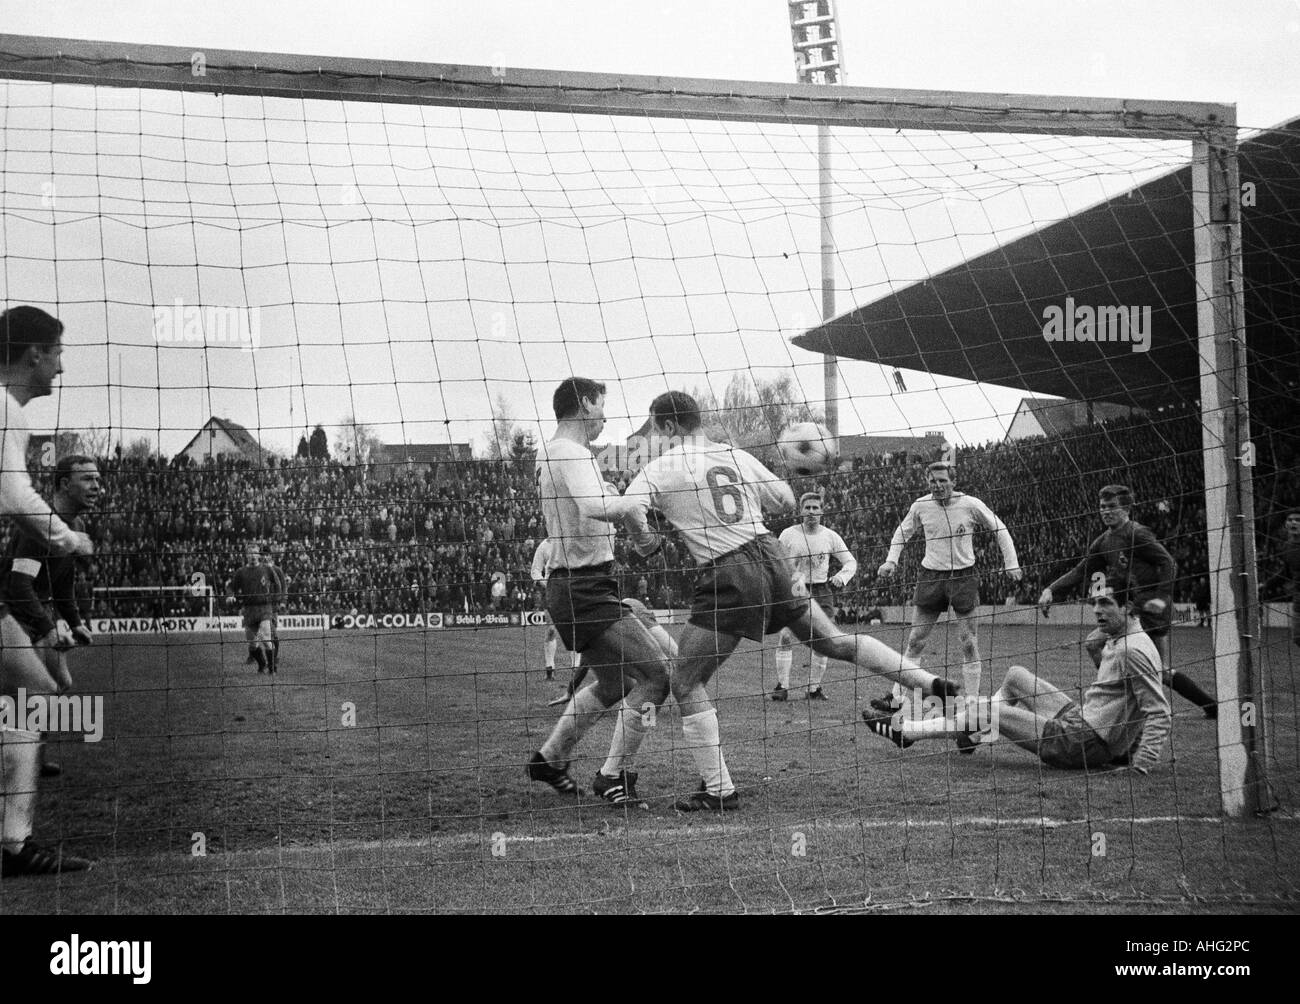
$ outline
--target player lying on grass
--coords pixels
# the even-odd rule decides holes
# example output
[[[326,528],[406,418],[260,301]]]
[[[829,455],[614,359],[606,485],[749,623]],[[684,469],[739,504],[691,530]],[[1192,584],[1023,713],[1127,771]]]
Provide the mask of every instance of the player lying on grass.
[[[605,484],[589,444],[604,428],[605,385],[574,376],[562,382],[552,397],[557,426],[554,437],[539,446],[536,459],[537,487],[548,536],[555,550],[547,587],[548,614],[568,649],[583,655],[583,664],[596,680],[573,695],[547,741],[533,755],[526,769],[529,777],[565,794],[579,790],[567,771],[575,747],[600,717],[617,706],[619,711],[608,756],[594,778],[593,793],[607,802],[642,804],[635,787],[638,775],[630,769],[650,724],[641,709],[648,703],[658,708],[668,696],[670,665],[645,625],[621,602],[614,570],[613,523],[627,519],[635,507]]]
[[[1217,702],[1200,688],[1187,674],[1174,671],[1171,664],[1169,631],[1172,623],[1173,603],[1172,592],[1176,567],[1173,557],[1149,529],[1129,518],[1134,499],[1130,489],[1123,485],[1107,485],[1099,490],[1099,513],[1106,530],[1091,543],[1085,556],[1075,567],[1048,585],[1039,597],[1039,610],[1046,616],[1056,596],[1080,585],[1101,580],[1117,580],[1133,594],[1138,604],[1143,628],[1156,645],[1161,657],[1165,683],[1184,698],[1200,707],[1207,718],[1217,718]],[[1098,647],[1103,643],[1100,633],[1094,632],[1087,644]]]
[[[1084,692],[1082,706],[1057,687],[1021,666],[1011,666],[984,717],[991,726],[986,741],[1006,738],[1053,767],[1064,769],[1095,769],[1127,764],[1144,775],[1160,762],[1171,728],[1170,704],[1161,682],[1161,661],[1155,645],[1142,629],[1136,601],[1131,600],[1122,581],[1095,586],[1089,602],[1104,642],[1100,647],[1085,646],[1099,670],[1095,682]],[[873,702],[874,714],[863,713],[869,728],[905,749],[915,738],[954,738],[966,748],[978,739],[963,727],[972,723],[944,717],[910,723],[917,727],[911,731],[904,715],[883,702]]]
[[[796,595],[818,605],[831,617],[834,604],[833,590],[842,589],[857,572],[857,561],[838,533],[823,524],[823,500],[820,494],[808,491],[799,500],[800,522],[784,530],[778,541],[796,569],[794,583]],[[775,701],[787,701],[793,660],[794,634],[786,627],[780,632],[775,657],[778,680],[770,698]],[[807,700],[826,700],[822,685],[828,661],[827,656],[813,651],[810,656],[809,680],[806,695]],[[829,572],[832,557],[841,566],[832,577]]]
[[[4,388],[0,408],[0,514],[8,516],[21,531],[44,544],[51,554],[91,554],[90,537],[69,527],[34,490],[25,458],[30,436],[23,409],[31,399],[51,395],[54,381],[62,371],[62,323],[41,309],[19,305],[0,314],[0,382]],[[0,728],[0,875],[46,874],[89,868],[90,861],[46,848],[32,840],[37,797],[40,733],[29,729]],[[52,696],[58,688],[24,629],[4,605],[0,603],[0,698],[15,702],[21,689],[27,698]]]
[[[75,596],[76,558],[52,551],[47,542],[19,529],[14,534],[0,576],[0,599],[26,631],[61,694],[71,691],[73,684],[67,653],[73,646],[92,644],[91,632],[82,621]],[[73,530],[84,532],[83,514],[93,510],[101,499],[101,480],[96,461],[90,457],[72,454],[59,458],[55,467],[52,508]],[[62,772],[57,764],[44,758],[45,747],[42,743],[41,777],[57,776]]]
[[[682,633],[670,683],[681,713],[684,738],[702,778],[700,789],[676,804],[678,811],[730,810],[739,806],[738,796],[721,750],[717,712],[705,688],[711,678],[744,638],[757,641],[786,627],[817,652],[930,693],[952,693],[956,690],[871,636],[843,634],[819,606],[793,596],[793,567],[762,520],[764,511],[792,511],[795,499],[791,487],[746,452],[710,440],[703,432],[699,404],[685,392],[673,391],[655,397],[649,413],[657,434],[680,443],[644,467],[629,486],[623,500],[636,507],[633,545],[645,557],[660,547],[660,535],[650,528],[645,515],[653,507],[678,531],[699,568],[689,620]]]

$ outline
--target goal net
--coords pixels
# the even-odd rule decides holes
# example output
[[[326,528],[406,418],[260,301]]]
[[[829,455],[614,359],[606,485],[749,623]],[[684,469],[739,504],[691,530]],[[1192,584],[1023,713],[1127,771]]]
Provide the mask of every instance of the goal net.
[[[1285,512],[1300,503],[1296,471],[1296,129],[1240,132],[1221,106],[730,84],[278,56],[44,43],[9,37],[0,46],[0,262],[5,306],[38,305],[65,323],[62,386],[26,413],[57,450],[96,456],[106,489],[81,587],[109,616],[136,617],[153,601],[214,614],[212,589],[244,564],[249,543],[272,555],[289,583],[279,614],[320,618],[283,647],[275,677],[247,668],[240,634],[110,638],[72,656],[78,686],[110,697],[103,742],[63,744],[78,794],[42,808],[37,829],[81,854],[115,862],[61,892],[60,910],[789,911],[952,902],[1260,904],[1295,895],[1296,668],[1284,579],[1257,593],[1286,549]],[[954,684],[978,660],[980,695],[1006,698],[1013,665],[1083,705],[1099,673],[1083,643],[1098,622],[1083,598],[1093,571],[1040,612],[1041,594],[1103,534],[1098,489],[1118,483],[1178,568],[1166,588],[1169,662],[1208,702],[1162,687],[1170,722],[1110,720],[1117,760],[1149,743],[1158,761],[1148,774],[1117,764],[1065,770],[1042,761],[1033,740],[995,732],[971,752],[914,724],[905,750],[862,721],[891,681],[796,645],[786,682],[777,636],[742,644],[709,684],[739,808],[725,813],[674,811],[701,781],[675,702],[645,712],[637,782],[647,810],[608,806],[590,792],[609,745],[612,715],[586,733],[569,769],[581,792],[560,796],[524,773],[557,721],[570,660],[547,649],[544,595],[529,568],[545,534],[532,458],[553,432],[552,393],[571,374],[603,381],[607,422],[592,450],[616,491],[667,446],[646,416],[656,394],[686,390],[705,408],[704,430],[781,471],[777,435],[793,421],[833,424],[843,466],[790,481],[796,497],[815,490],[858,570],[826,603],[841,632],[869,634]],[[962,576],[925,566],[924,532],[901,548],[891,577],[877,574],[936,462],[1005,524],[1016,558],[979,522],[953,530],[949,555],[971,554],[978,600],[969,619],[945,612],[920,644],[917,587],[956,600]],[[619,536],[617,582],[680,638],[700,571],[679,534],[644,560]],[[51,902],[5,882],[4,907],[48,910]],[[799,521],[787,512],[767,520],[776,534]]]

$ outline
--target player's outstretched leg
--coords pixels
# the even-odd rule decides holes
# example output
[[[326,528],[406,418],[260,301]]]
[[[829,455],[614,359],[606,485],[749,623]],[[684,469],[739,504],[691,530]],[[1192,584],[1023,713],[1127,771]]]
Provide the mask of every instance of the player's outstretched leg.
[[[945,697],[957,693],[958,687],[921,668],[912,660],[869,635],[861,634],[846,634],[839,629],[819,607],[814,606],[789,626],[796,636],[807,643],[817,652],[838,660],[852,663],[859,667],[912,690],[920,690],[926,695]]]
[[[672,691],[681,711],[683,736],[702,779],[699,789],[674,804],[678,811],[733,811],[739,808],[739,798],[722,753],[717,712],[704,687],[717,669],[731,654],[739,643],[739,637],[722,634],[688,623],[679,639],[678,655],[672,673]]]
[[[778,641],[774,656],[777,675],[777,683],[771,694],[771,700],[779,702],[787,701],[793,660],[793,648],[795,641],[793,634],[787,629],[782,629],[778,637]]]

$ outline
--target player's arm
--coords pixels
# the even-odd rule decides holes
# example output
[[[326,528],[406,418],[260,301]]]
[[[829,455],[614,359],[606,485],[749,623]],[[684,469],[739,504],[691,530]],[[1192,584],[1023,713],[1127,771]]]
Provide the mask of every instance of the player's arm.
[[[92,554],[92,546],[88,535],[74,530],[56,514],[33,487],[19,439],[19,430],[12,427],[5,433],[0,450],[0,512],[10,517],[20,530],[26,531],[33,539],[47,545],[50,551],[60,554]]]
[[[647,514],[658,496],[647,464],[630,483],[620,500],[625,506],[625,514],[622,521],[636,553],[642,557],[649,557],[662,547],[662,537],[649,523]]]
[[[602,479],[595,457],[566,459],[559,461],[556,470],[559,480],[583,517],[610,523],[623,522],[631,513],[634,503],[621,496]]]
[[[44,604],[38,595],[34,584],[41,570],[42,561],[29,552],[24,556],[15,555],[8,579],[9,606],[17,619],[22,623],[34,625],[37,638],[43,639],[57,628],[50,618]]]
[[[73,631],[81,625],[82,621],[75,593],[75,559],[69,556],[54,556],[47,560],[46,567],[50,588],[50,598],[61,620],[60,629],[67,631],[70,640]]]
[[[1160,671],[1145,655],[1129,646],[1124,655],[1124,665],[1127,678],[1137,699],[1142,720],[1142,731],[1131,753],[1131,768],[1141,773],[1147,773],[1160,762],[1163,749],[1171,730],[1171,722],[1168,703],[1164,693]]]
[[[890,548],[885,562],[881,564],[877,572],[878,577],[887,578],[895,572],[905,544],[915,535],[920,526],[919,502],[913,502],[903,520],[897,526],[891,538]]]
[[[1105,570],[1105,557],[1100,551],[1101,538],[1097,538],[1090,546],[1087,554],[1070,570],[1046,586],[1040,595],[1038,604],[1041,612],[1045,614],[1059,594],[1076,587],[1096,571]]]
[[[1133,555],[1149,564],[1156,570],[1157,582],[1147,588],[1164,593],[1172,593],[1176,571],[1176,563],[1169,551],[1162,545],[1151,530],[1146,527],[1140,527],[1134,534]]]
[[[1019,581],[1023,574],[1020,568],[1014,541],[1004,523],[986,504],[979,500],[972,499],[972,503],[979,517],[987,528],[994,534],[1004,559],[1004,570],[1013,581]]]
[[[543,585],[547,582],[546,570],[550,549],[550,541],[548,537],[542,541],[535,550],[530,569],[530,577],[535,582]]]
[[[834,531],[829,531],[832,536],[833,549],[832,554],[840,564],[840,568],[830,580],[830,584],[836,588],[842,588],[853,578],[857,571],[857,560],[848,548],[840,535]]]

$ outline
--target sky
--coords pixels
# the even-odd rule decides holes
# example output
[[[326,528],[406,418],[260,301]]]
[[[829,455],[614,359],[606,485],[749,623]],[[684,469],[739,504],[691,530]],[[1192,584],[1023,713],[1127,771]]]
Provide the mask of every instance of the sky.
[[[491,112],[0,83],[3,197],[0,300],[48,304],[68,325],[62,392],[30,406],[33,428],[110,426],[178,450],[211,413],[241,421],[273,449],[290,450],[305,427],[354,414],[390,442],[478,441],[498,397],[512,418],[547,432],[550,389],[570,371],[608,379],[611,437],[640,425],[650,396],[670,386],[721,388],[738,372],[765,379],[789,371],[812,403],[821,401],[821,359],[787,343],[819,318],[815,132],[807,128]],[[11,34],[430,62],[782,82],[794,79],[784,2],[356,2],[33,4],[0,0],[0,25]],[[1233,102],[1242,127],[1266,127],[1300,113],[1300,0],[1206,3],[859,2],[837,4],[847,83],[861,86]],[[1183,144],[834,130],[837,313],[867,302],[1184,162]],[[843,363],[842,431],[944,433],[956,443],[1000,438],[1022,393],[908,372],[904,391],[874,365]],[[207,343],[180,341],[197,305],[206,309]],[[259,336],[254,351],[216,341],[243,323]]]

